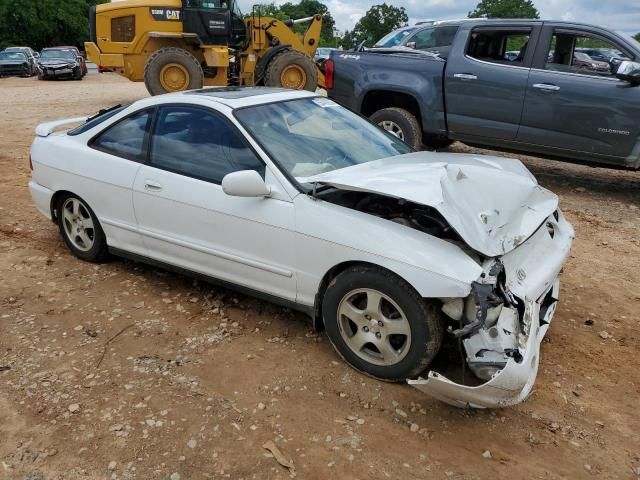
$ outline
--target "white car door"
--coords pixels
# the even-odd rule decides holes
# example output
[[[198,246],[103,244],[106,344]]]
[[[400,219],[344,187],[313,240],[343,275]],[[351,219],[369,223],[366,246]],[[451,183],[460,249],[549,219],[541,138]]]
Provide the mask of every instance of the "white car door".
[[[77,173],[73,181],[73,191],[84,199],[95,212],[106,235],[109,246],[143,255],[144,245],[137,229],[137,224],[133,209],[132,189],[137,173],[146,157],[146,146],[153,110],[142,110],[117,121],[88,141],[88,149],[82,142],[82,151],[65,151],[66,157],[59,160],[59,164],[67,164],[66,169]],[[52,151],[54,157],[63,153]]]
[[[159,108],[150,143],[149,162],[138,171],[133,190],[134,206],[140,232],[143,237],[150,258],[292,301],[296,298],[296,279],[294,273],[293,229],[295,216],[292,200],[277,183],[264,163],[260,160],[228,119],[210,109],[191,105],[168,105]],[[227,196],[220,185],[224,176],[232,171],[257,170],[269,184],[274,184],[274,194],[269,198],[246,198]]]

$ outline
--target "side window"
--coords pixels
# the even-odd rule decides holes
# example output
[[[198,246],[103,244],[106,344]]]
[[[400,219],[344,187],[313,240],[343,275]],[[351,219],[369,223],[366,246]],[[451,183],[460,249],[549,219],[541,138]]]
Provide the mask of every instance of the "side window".
[[[468,56],[480,60],[494,63],[505,64],[509,64],[519,66],[523,65],[528,49],[531,33],[531,29],[521,30],[489,30],[484,29],[473,31],[466,52]]]
[[[620,63],[629,58],[610,41],[596,37],[578,33],[554,32],[547,56],[545,69],[549,70],[600,76],[610,76],[614,75]]]
[[[145,110],[133,114],[119,121],[92,140],[91,144],[93,147],[110,154],[136,161],[145,161],[145,142],[150,126],[153,110]]]
[[[255,155],[237,131],[233,129],[228,120],[205,109],[185,106],[169,106],[160,108],[151,143],[151,164],[156,167],[219,184],[227,173],[243,170],[257,170],[264,178],[265,166]]]
[[[409,41],[415,42],[416,46],[415,48],[421,50],[435,47],[435,28],[427,28],[417,32]]]
[[[409,39],[409,42],[415,42],[416,46],[415,48],[421,50],[450,46],[457,32],[458,28],[457,26],[441,26],[439,27],[433,27],[424,29],[417,32],[414,36]]]

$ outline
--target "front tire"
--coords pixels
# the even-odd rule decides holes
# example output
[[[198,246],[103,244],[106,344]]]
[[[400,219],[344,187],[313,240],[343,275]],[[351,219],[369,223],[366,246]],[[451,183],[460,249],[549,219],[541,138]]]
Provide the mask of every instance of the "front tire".
[[[147,89],[151,95],[158,95],[166,93],[202,88],[204,80],[204,73],[202,67],[196,58],[190,53],[184,49],[173,47],[168,47],[157,50],[150,56],[145,65],[144,74],[144,81]]]
[[[358,266],[347,269],[336,277],[327,288],[322,303],[323,318],[327,334],[334,347],[344,360],[357,370],[381,380],[397,382],[416,377],[428,367],[441,346],[443,334],[443,322],[436,306],[426,301],[403,279],[381,268],[364,266]]]
[[[376,111],[370,118],[371,121],[417,150],[421,150],[422,144],[422,131],[418,119],[408,111],[401,108],[393,107]]]
[[[269,62],[265,71],[264,82],[265,86],[278,87],[302,90],[315,91],[318,83],[317,74],[317,68],[311,59],[302,53],[294,50],[283,50],[275,55]]]
[[[100,262],[107,257],[107,247],[106,238],[97,218],[88,205],[79,197],[72,194],[61,196],[58,202],[56,210],[56,215],[60,232],[66,245],[76,257],[89,262]]]

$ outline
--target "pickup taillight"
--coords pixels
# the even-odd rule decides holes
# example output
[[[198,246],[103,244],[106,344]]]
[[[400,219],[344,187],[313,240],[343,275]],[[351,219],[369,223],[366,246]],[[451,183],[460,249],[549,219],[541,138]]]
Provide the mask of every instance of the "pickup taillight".
[[[325,84],[325,89],[332,89],[334,86],[334,61],[331,59],[327,59],[324,64]]]

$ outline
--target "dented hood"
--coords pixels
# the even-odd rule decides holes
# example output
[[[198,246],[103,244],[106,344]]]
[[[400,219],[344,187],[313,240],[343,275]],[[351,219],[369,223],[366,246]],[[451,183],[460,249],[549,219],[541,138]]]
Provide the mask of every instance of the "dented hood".
[[[466,154],[416,152],[343,168],[305,178],[304,182],[325,184],[346,190],[369,192],[402,199],[434,208],[441,214],[471,248],[486,256],[500,256],[512,250],[533,234],[546,218],[557,209],[558,200],[556,195],[538,185],[536,180],[520,161],[506,158]]]

